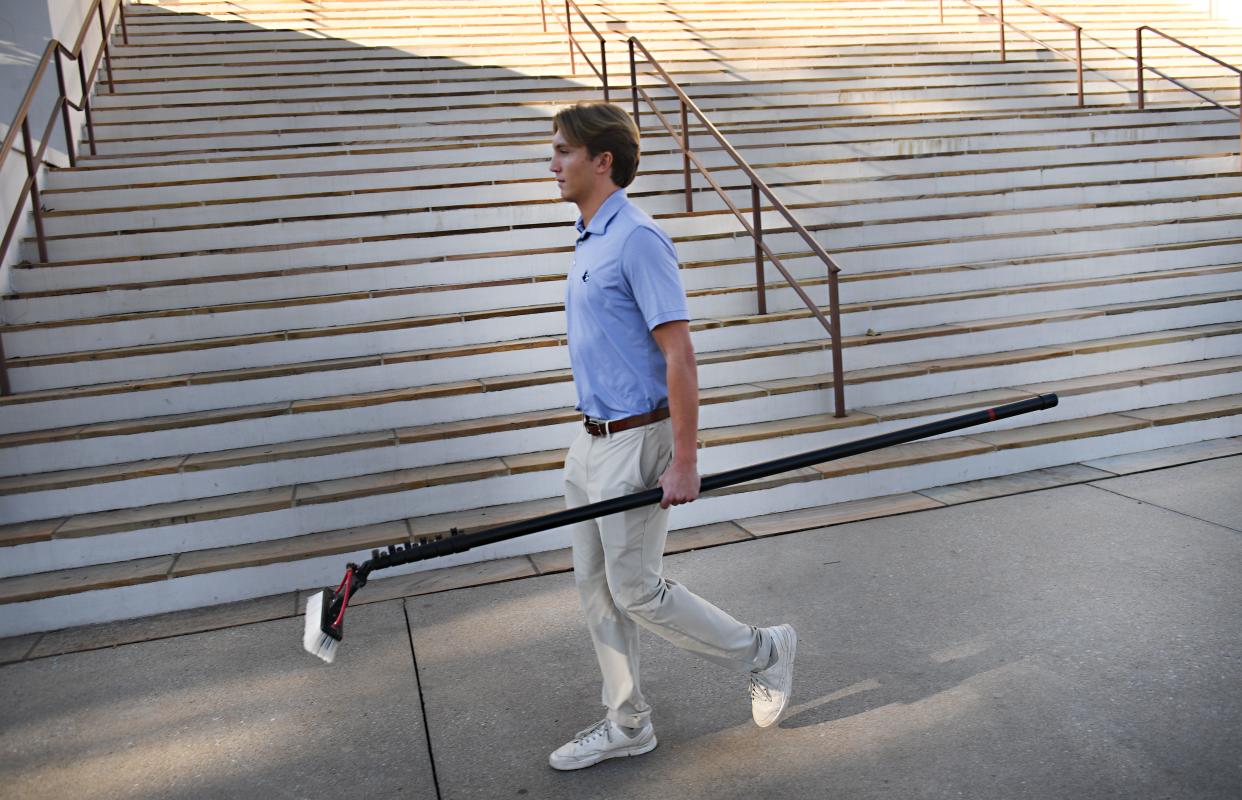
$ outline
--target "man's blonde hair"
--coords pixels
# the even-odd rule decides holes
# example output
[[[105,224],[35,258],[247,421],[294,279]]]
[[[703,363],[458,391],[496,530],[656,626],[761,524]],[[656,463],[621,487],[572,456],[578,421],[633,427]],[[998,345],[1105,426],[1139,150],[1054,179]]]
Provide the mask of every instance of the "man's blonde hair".
[[[640,134],[630,115],[618,106],[606,103],[580,103],[560,110],[555,116],[553,122],[553,133],[559,132],[571,146],[585,146],[592,159],[604,152],[611,152],[613,159],[610,179],[619,187],[627,187],[634,179],[639,164]]]

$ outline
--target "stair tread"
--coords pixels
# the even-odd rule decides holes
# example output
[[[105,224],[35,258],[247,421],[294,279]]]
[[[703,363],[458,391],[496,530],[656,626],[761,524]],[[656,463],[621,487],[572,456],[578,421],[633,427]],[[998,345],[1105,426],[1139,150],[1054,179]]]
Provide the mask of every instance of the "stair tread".
[[[75,515],[53,527],[35,521],[0,526],[0,542],[95,535],[365,497],[493,477],[562,468],[565,448],[398,469],[260,490]],[[870,425],[878,422],[944,414],[994,406],[1068,388],[1072,394],[1242,370],[1242,356],[1226,358],[1168,366],[1162,371],[1143,369],[1043,384],[1037,389],[996,389],[860,409],[841,419],[827,413],[699,430],[701,447],[721,446]],[[0,492],[29,491],[174,472],[188,457],[178,457],[0,479]],[[217,459],[216,466],[304,457],[306,453],[330,452],[335,440],[345,443],[341,450],[394,446],[393,433],[385,431],[297,442],[281,453],[278,446],[250,448],[197,456]],[[482,430],[471,421],[428,426],[438,433],[452,435],[573,421],[580,416],[570,408],[487,419]],[[1147,420],[1158,425],[1210,417],[1231,408],[1239,398],[1230,396],[1171,407],[1158,407]],[[1061,429],[1045,428],[1056,442],[1067,437]],[[1148,425],[1127,417],[1127,430]],[[838,470],[855,462],[847,459],[835,463]],[[1099,418],[1099,425],[1112,424],[1117,420]],[[434,434],[420,430],[421,440]]]
[[[518,375],[507,381],[499,379],[485,387],[478,381],[457,382],[414,389],[397,389],[308,400],[221,409],[0,435],[0,448],[49,441],[59,441],[109,435],[122,435],[294,413],[366,406],[529,385],[547,381],[566,382],[573,378],[569,370],[559,370],[541,375]],[[1041,360],[1058,356],[1177,341],[1198,336],[1242,332],[1241,322],[1145,333],[981,355],[931,359],[927,361],[845,372],[846,383],[879,380],[938,372]],[[397,442],[406,443],[474,431],[485,433],[547,419],[563,422],[574,416],[570,409],[536,411],[479,421],[467,420],[424,426],[406,426],[396,431]],[[702,403],[724,402],[762,395],[831,388],[831,375],[814,375],[717,387],[701,391]],[[226,464],[237,457],[264,456],[268,445],[189,456],[186,469],[207,468],[218,460]],[[1232,369],[1233,361],[1227,358],[1165,367],[1166,373],[1183,375],[1205,369]],[[280,444],[288,454],[303,448],[316,449],[321,442],[336,440],[339,436]],[[1058,381],[1019,388],[1038,394],[1065,383]],[[388,431],[356,435],[388,437]],[[1078,384],[1065,385],[1065,391],[1073,393]],[[877,409],[858,409],[875,414]],[[1093,379],[1081,379],[1087,386]],[[353,439],[341,439],[348,446]]]
[[[480,521],[486,512],[479,508],[471,512],[439,515],[433,521],[401,520],[302,535],[279,540],[212,549],[0,579],[0,604],[87,590],[290,560],[346,553],[393,543],[411,541],[411,529],[416,537],[447,533],[443,526],[453,519],[465,518],[470,513]],[[1181,404],[1132,411],[945,438],[913,442],[847,458],[799,471],[789,477],[773,476],[776,484],[812,480],[983,454],[999,449],[1030,446],[1111,434],[1211,415],[1242,413],[1242,394]],[[553,508],[560,498],[550,498],[521,505],[523,512]],[[491,525],[512,518],[500,506],[490,509]],[[1143,412],[1160,419],[1160,424],[1141,416]],[[773,485],[773,479],[764,479],[764,485]]]
[[[421,350],[230,370],[18,393],[0,397],[0,406],[62,397],[87,396],[176,386],[250,380],[331,370],[360,368],[564,345],[564,336],[540,336],[526,339],[471,345],[438,347]],[[843,337],[843,348],[1002,329],[1054,321],[1082,320],[1095,317],[1237,300],[1242,298],[1242,289],[1160,299],[1002,317]],[[701,365],[828,349],[829,341],[813,340],[782,345],[769,345],[701,353],[697,362]],[[692,331],[777,321],[810,318],[809,309],[765,315],[748,315],[696,321],[691,324]],[[469,389],[476,392],[483,383],[490,380],[494,387],[499,378],[483,380]],[[307,410],[295,403],[294,412]],[[432,392],[436,387],[420,387]]]

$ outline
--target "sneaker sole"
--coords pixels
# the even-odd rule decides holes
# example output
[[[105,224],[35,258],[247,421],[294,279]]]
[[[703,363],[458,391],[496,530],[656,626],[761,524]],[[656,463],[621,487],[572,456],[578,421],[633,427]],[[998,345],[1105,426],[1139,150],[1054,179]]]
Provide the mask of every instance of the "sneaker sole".
[[[620,750],[616,750],[600,754],[596,757],[580,761],[556,760],[549,758],[549,765],[554,769],[561,771],[572,771],[586,768],[609,759],[621,757],[631,757],[645,754],[655,749],[658,743],[657,739],[654,734],[649,742]]]

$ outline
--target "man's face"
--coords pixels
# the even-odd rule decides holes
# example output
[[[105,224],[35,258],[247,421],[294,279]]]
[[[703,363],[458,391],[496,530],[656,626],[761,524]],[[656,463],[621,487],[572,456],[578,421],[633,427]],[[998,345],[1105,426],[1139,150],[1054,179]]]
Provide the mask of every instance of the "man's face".
[[[606,178],[609,172],[603,168],[603,161],[609,154],[602,153],[592,159],[585,145],[575,146],[566,141],[561,132],[557,130],[553,139],[553,151],[549,166],[550,171],[554,173],[563,200],[578,203],[590,197],[601,179],[601,175]]]

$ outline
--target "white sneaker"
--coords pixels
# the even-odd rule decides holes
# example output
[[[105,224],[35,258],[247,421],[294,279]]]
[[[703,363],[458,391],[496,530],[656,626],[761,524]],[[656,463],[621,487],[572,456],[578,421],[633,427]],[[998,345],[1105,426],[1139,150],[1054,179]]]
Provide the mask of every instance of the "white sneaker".
[[[787,706],[792,690],[792,674],[797,642],[797,636],[793,627],[786,624],[763,629],[771,638],[777,657],[776,663],[764,670],[750,673],[749,689],[752,705],[752,715],[755,722],[761,728],[769,727],[777,723]]]
[[[549,765],[558,770],[576,770],[591,766],[603,760],[617,757],[641,755],[651,751],[658,745],[653,726],[649,721],[630,738],[610,720],[604,719],[595,725],[576,734],[573,739],[549,755]]]

